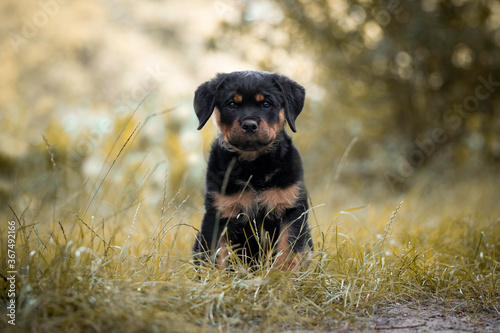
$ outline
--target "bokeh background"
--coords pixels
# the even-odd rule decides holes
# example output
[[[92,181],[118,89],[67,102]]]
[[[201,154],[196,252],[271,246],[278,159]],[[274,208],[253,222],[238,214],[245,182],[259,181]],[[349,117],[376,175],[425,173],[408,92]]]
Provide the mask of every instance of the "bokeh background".
[[[122,212],[133,213],[141,202],[140,221],[148,226],[149,212],[161,212],[169,200],[181,207],[181,221],[197,226],[202,213],[203,181],[207,152],[216,132],[211,124],[196,132],[197,122],[192,106],[193,93],[197,86],[217,73],[248,69],[280,72],[303,84],[307,91],[306,107],[297,122],[298,132],[292,135],[302,153],[311,200],[326,217],[353,207],[382,204],[394,205],[416,188],[422,198],[438,190],[442,206],[457,198],[456,191],[463,191],[463,205],[473,198],[493,205],[498,198],[490,196],[499,172],[500,156],[500,2],[493,0],[397,0],[381,1],[315,0],[287,1],[259,0],[121,1],[3,0],[0,5],[2,16],[0,27],[0,198],[2,211],[30,217],[39,224],[77,215],[87,221],[94,216],[104,221],[112,217],[119,222]],[[469,184],[475,184],[475,191],[468,193]],[[490,195],[481,199],[482,188]]]

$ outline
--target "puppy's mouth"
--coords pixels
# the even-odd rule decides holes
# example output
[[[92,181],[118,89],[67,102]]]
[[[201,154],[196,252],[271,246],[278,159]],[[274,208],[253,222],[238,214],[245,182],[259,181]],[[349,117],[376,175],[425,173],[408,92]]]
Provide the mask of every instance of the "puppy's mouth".
[[[232,146],[237,149],[241,151],[251,152],[254,151],[259,151],[265,148],[270,146],[273,143],[274,139],[270,139],[266,141],[260,140],[247,140],[243,141],[235,140],[230,140],[230,139],[226,141]]]
[[[258,156],[253,153],[261,154],[265,152],[273,146],[278,137],[278,133],[283,128],[277,124],[270,124],[262,120],[243,122],[236,120],[231,125],[222,123],[218,121],[216,123],[229,150],[234,151],[238,151],[239,153],[253,157]]]

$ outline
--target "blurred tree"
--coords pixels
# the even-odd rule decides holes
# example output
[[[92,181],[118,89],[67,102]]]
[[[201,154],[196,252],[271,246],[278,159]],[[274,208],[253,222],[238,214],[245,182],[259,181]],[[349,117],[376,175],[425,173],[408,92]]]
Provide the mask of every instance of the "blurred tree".
[[[478,168],[488,164],[499,166],[500,155],[500,1],[439,0],[407,1],[398,0],[380,1],[307,0],[289,1],[266,1],[232,2],[241,6],[241,18],[224,21],[222,27],[227,32],[210,41],[210,46],[236,50],[258,63],[266,70],[288,70],[283,64],[288,61],[301,62],[304,56],[312,60],[301,71],[311,73],[309,109],[313,112],[304,115],[308,126],[317,126],[312,135],[307,137],[308,152],[315,162],[322,161],[334,167],[352,137],[359,137],[360,141],[353,149],[354,156],[364,161],[349,168],[353,174],[379,177],[397,187],[405,184],[411,175],[431,162],[443,171],[450,165],[465,164]],[[254,52],[258,45],[263,45],[269,52]],[[324,181],[325,172],[318,172],[317,181]]]

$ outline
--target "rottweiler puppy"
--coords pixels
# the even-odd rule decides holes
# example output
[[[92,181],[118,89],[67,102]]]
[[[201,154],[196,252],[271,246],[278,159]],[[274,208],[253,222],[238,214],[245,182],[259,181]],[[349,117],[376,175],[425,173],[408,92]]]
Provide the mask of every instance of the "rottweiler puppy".
[[[231,252],[251,267],[261,264],[265,259],[277,269],[290,271],[307,267],[313,248],[308,221],[308,202],[300,154],[285,129],[285,121],[292,131],[296,132],[295,121],[303,108],[306,90],[294,81],[280,74],[254,71],[242,71],[221,74],[199,86],[195,93],[194,108],[199,121],[198,129],[202,128],[212,115],[219,134],[213,143],[208,160],[204,201],[205,213],[193,247],[195,263],[211,262],[221,269],[228,267]]]

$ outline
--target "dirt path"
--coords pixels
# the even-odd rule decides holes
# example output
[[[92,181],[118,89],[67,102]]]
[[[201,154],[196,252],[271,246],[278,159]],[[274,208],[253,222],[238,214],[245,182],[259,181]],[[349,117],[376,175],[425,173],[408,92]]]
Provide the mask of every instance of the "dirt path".
[[[473,313],[467,310],[464,305],[453,305],[447,309],[431,303],[426,305],[406,304],[398,304],[392,307],[380,307],[374,312],[373,317],[369,319],[359,327],[359,331],[363,332],[392,332],[396,333],[411,332],[500,332],[500,313],[484,311]]]

